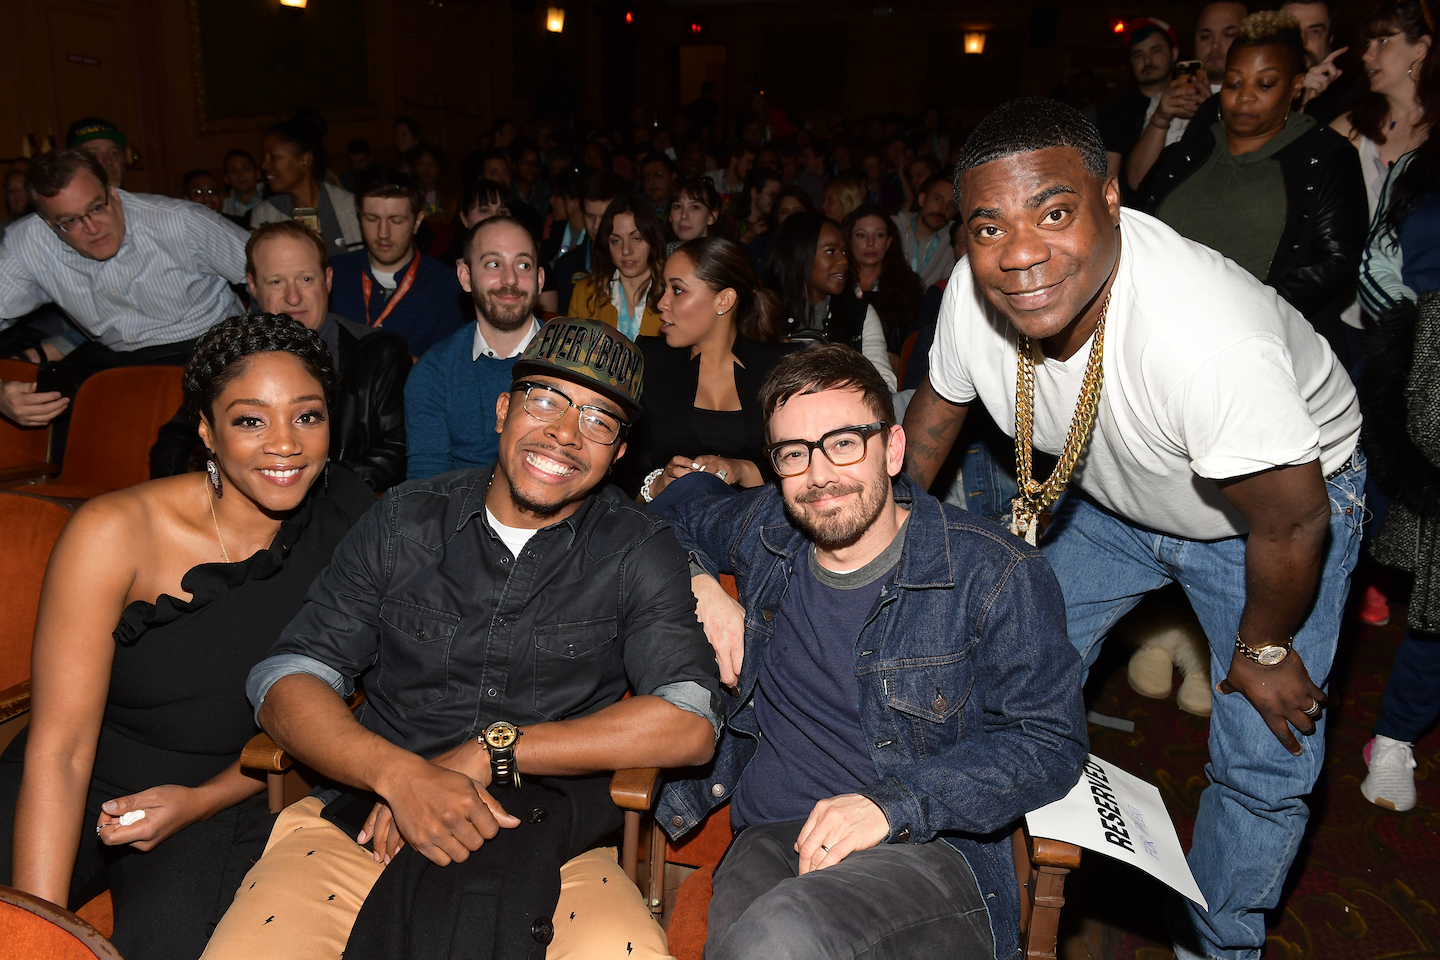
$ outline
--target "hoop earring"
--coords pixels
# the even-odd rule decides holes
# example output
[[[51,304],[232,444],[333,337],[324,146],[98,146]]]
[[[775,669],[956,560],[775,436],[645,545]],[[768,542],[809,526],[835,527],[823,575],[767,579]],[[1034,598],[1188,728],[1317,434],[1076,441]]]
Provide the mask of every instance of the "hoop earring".
[[[217,465],[212,457],[206,461],[206,472],[210,483],[216,498],[223,498],[223,487],[220,473]]]

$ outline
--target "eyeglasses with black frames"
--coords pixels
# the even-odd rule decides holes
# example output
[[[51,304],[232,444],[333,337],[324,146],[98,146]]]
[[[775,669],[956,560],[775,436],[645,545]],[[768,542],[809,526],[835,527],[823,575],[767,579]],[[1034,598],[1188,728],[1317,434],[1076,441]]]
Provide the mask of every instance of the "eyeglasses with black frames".
[[[111,199],[108,193],[105,199],[94,204],[81,215],[63,217],[58,220],[46,220],[62,233],[68,234],[72,228],[78,224],[90,221],[102,215],[107,214]]]
[[[578,405],[562,391],[550,385],[532,381],[520,381],[513,385],[512,390],[524,390],[523,408],[527,414],[538,421],[548,423],[558,421],[571,407],[578,411],[580,433],[587,439],[603,445],[612,445],[620,439],[630,424],[602,408],[589,404]]]
[[[842,427],[828,432],[817,440],[787,440],[769,444],[763,448],[778,476],[784,479],[801,475],[809,470],[813,450],[820,449],[832,465],[849,466],[863,461],[867,454],[867,442],[870,437],[887,429],[892,425],[883,420],[864,425]]]

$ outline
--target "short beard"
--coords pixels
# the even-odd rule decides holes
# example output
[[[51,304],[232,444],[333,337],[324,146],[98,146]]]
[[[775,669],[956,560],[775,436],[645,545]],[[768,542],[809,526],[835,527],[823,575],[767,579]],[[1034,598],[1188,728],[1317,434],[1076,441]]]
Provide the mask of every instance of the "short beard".
[[[791,520],[819,548],[829,551],[839,550],[851,546],[873,526],[891,495],[891,485],[887,476],[868,484],[859,485],[859,500],[854,506],[819,516],[806,510],[805,502],[786,498],[784,506]],[[854,486],[842,488],[842,492],[854,492]]]
[[[544,504],[530,499],[518,490],[513,480],[509,478],[507,473],[507,481],[510,497],[514,505],[523,512],[542,518],[549,518],[555,516],[568,504],[564,501],[551,504]]]
[[[477,313],[489,325],[497,331],[509,333],[519,329],[532,321],[538,301],[538,293],[533,293],[514,308],[508,311],[497,306],[493,302],[489,291],[475,289],[472,294]],[[525,295],[518,287],[504,287],[495,292],[510,295]]]

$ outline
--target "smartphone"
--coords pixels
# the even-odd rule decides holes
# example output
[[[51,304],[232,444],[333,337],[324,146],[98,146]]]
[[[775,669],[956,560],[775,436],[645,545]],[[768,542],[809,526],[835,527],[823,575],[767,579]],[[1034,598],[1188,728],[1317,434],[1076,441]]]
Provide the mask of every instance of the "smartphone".
[[[75,391],[73,372],[69,367],[53,361],[48,361],[41,364],[37,372],[36,383],[36,393],[60,392],[64,397],[73,398]]]
[[[1179,78],[1183,76],[1197,76],[1203,71],[1204,67],[1203,61],[1199,60],[1183,60],[1177,62],[1173,65],[1172,74],[1172,78]]]

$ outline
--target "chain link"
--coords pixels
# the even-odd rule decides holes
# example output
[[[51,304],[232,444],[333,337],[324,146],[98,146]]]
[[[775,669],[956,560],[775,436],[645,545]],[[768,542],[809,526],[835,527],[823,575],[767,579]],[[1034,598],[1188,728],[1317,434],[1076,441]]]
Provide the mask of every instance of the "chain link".
[[[1110,297],[1108,293],[1101,305],[1093,339],[1093,344],[1069,432],[1055,467],[1049,478],[1042,483],[1034,480],[1032,460],[1036,354],[1040,351],[1039,345],[1021,332],[1018,336],[1015,446],[1019,495],[1012,503],[1011,532],[1035,546],[1038,536],[1039,515],[1057,500],[1064,491],[1091,433],[1103,382],[1103,353],[1104,331]]]

